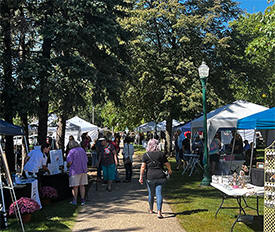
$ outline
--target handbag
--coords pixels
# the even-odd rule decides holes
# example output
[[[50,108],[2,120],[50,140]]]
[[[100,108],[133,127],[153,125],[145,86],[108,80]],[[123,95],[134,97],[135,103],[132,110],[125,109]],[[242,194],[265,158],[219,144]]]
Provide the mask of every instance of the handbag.
[[[151,161],[151,162],[157,166],[159,166],[160,170],[162,171],[165,176],[166,179],[168,180],[170,177],[170,175],[167,169],[165,172],[161,166],[160,162],[152,159],[148,153],[146,153],[146,154]]]

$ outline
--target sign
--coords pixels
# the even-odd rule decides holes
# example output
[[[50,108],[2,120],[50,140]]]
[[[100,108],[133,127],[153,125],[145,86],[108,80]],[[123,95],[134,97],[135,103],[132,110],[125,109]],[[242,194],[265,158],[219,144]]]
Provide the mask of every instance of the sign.
[[[51,150],[50,152],[50,156],[51,164],[57,165],[58,166],[62,166],[63,164],[63,157],[62,150]]]

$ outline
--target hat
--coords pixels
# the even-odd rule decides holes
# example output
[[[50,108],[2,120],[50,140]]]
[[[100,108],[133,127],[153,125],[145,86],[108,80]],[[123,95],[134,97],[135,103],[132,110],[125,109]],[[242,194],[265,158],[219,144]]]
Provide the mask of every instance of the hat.
[[[103,141],[107,139],[103,137],[101,138],[99,138],[98,141]]]

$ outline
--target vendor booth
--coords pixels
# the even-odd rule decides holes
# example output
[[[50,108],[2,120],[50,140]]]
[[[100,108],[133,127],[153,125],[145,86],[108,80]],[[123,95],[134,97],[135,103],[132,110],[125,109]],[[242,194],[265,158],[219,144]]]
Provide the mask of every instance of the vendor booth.
[[[23,128],[19,127],[7,122],[0,120],[0,152],[1,156],[0,173],[0,188],[1,196],[0,194],[1,202],[1,218],[4,220],[1,220],[1,228],[3,228],[7,227],[7,208],[8,208],[10,204],[9,200],[12,199],[13,202],[17,200],[14,186],[13,181],[11,177],[5,153],[2,148],[2,135],[7,136],[23,135],[24,133]],[[16,214],[21,226],[22,231],[24,231],[24,228],[22,220],[20,211],[18,207],[18,205],[16,205]],[[36,195],[35,193],[37,192],[33,192],[35,194],[28,196],[30,197],[34,197],[36,201],[37,199]],[[28,189],[25,188],[25,193],[23,189],[24,194],[29,194]],[[37,187],[37,181],[33,183],[34,189],[36,185]],[[9,192],[10,199],[7,197]],[[31,190],[30,194],[32,194]],[[39,194],[38,197],[39,199]]]
[[[275,107],[272,108],[267,110],[250,116],[242,119],[238,121],[237,126],[238,128],[245,129],[264,130],[268,131],[267,135],[268,141],[274,141],[273,144],[269,145],[265,150],[265,155],[264,170],[261,168],[262,173],[264,171],[264,176],[261,177],[264,179],[265,192],[264,201],[264,231],[274,231],[275,227],[275,203],[274,198],[275,192],[275,133],[268,133],[275,130]],[[255,179],[259,177],[259,171],[257,171],[257,177],[255,174]],[[260,168],[256,169],[251,169],[253,170],[260,170]],[[251,159],[252,161],[253,152],[251,155]],[[253,172],[252,174],[252,180],[253,178]]]
[[[210,145],[216,133],[216,132],[226,130],[237,130],[237,122],[238,120],[253,114],[254,114],[265,110],[269,108],[263,106],[248,102],[239,100],[232,103],[212,111],[207,114],[207,131],[208,135],[207,140],[208,148],[210,148]],[[224,174],[230,174],[228,173],[235,170],[240,171],[241,165],[245,162],[244,157],[240,154],[236,154],[230,158],[226,152],[220,156],[223,158],[219,164],[220,170],[218,170]],[[191,122],[191,129],[193,136],[197,131],[202,130],[204,121],[202,116],[192,121]],[[233,155],[234,148],[230,150]],[[234,167],[234,169],[231,168]]]
[[[253,148],[251,153],[249,175],[244,174],[249,172],[244,166],[240,172],[236,172],[232,175],[218,176],[212,176],[212,181],[211,185],[221,192],[222,200],[220,205],[216,213],[216,217],[221,209],[226,209],[235,208],[239,209],[239,213],[231,228],[232,232],[237,222],[242,222],[247,216],[246,208],[251,208],[256,210],[257,215],[259,215],[259,203],[258,198],[264,196],[264,231],[274,231],[275,205],[274,201],[275,189],[275,184],[274,186],[275,178],[275,140],[269,147],[265,149],[265,160],[264,164],[257,164],[257,166],[252,168],[252,164]],[[243,118],[238,120],[236,126],[237,129],[269,130],[275,129],[275,107]],[[224,207],[224,201],[228,198],[236,198],[236,207]],[[246,198],[252,196],[256,196],[256,204],[253,208],[247,203]],[[254,143],[256,137],[254,132]],[[266,180],[263,187],[264,178]],[[253,219],[252,214],[251,217]],[[264,174],[265,169],[265,176]]]
[[[244,101],[239,100],[232,103],[212,111],[207,114],[207,123],[208,139],[207,143],[209,148],[216,133],[219,129],[228,129],[237,128],[237,122],[238,120],[248,116],[268,109],[267,107]],[[202,116],[191,122],[191,129],[193,134],[201,128],[203,128],[203,124],[204,120]]]
[[[88,133],[88,134],[91,138],[92,141],[96,140],[98,137],[98,132],[99,128],[97,126],[90,123],[82,119],[77,116],[74,117],[66,121],[65,143],[66,145],[69,140],[69,136],[72,135],[74,136],[75,140],[79,141],[80,143],[81,139],[81,135],[84,133]]]

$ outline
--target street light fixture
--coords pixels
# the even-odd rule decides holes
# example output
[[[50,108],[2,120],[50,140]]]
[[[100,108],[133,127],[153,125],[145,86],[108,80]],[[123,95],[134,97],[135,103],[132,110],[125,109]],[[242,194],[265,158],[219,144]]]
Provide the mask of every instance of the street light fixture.
[[[204,133],[203,131],[204,139],[204,149],[203,162],[204,170],[203,179],[201,183],[201,185],[208,186],[210,183],[210,178],[208,162],[208,155],[207,136],[207,118],[206,99],[206,84],[207,78],[209,75],[209,68],[204,61],[203,61],[199,68],[198,69],[200,79],[202,86],[203,101],[203,105],[204,125]]]

